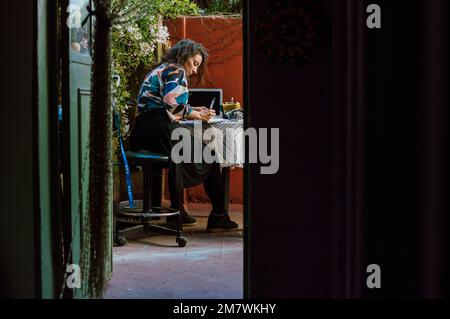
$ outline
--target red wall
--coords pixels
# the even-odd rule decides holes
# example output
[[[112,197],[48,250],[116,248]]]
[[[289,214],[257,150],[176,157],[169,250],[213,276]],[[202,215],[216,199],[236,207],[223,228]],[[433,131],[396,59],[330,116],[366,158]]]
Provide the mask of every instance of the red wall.
[[[205,82],[197,87],[216,88],[222,88],[224,92],[224,101],[229,101],[233,97],[242,104],[243,98],[243,50],[242,19],[238,18],[202,17],[180,17],[175,20],[165,21],[167,27],[170,34],[170,41],[172,45],[184,38],[188,38],[203,44],[208,51],[209,55],[208,68],[209,73]]]
[[[188,38],[203,44],[208,51],[209,55],[208,66],[208,73],[204,82],[196,87],[211,88],[222,88],[224,95],[224,102],[230,101],[232,97],[243,106],[243,40],[242,19],[238,18],[208,17],[180,17],[174,20],[164,21],[168,29],[172,46],[183,38]],[[243,203],[243,180],[242,169],[237,168],[231,170],[230,187],[230,200],[234,203]],[[187,191],[188,201],[197,202],[202,202],[207,201],[207,197],[203,189],[203,185],[191,188]]]

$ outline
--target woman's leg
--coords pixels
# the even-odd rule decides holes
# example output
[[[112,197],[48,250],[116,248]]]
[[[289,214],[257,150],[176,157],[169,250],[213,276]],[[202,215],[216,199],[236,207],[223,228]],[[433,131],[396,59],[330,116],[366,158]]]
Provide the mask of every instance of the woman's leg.
[[[220,169],[220,166],[217,162],[211,165],[210,175],[209,173],[208,177],[203,181],[204,188],[209,198],[212,205],[212,214],[221,215],[227,215],[228,213],[226,210],[224,200],[224,196],[222,188],[223,186],[222,177]]]
[[[211,165],[210,173],[203,183],[206,192],[211,202],[213,208],[208,218],[207,231],[217,231],[232,230],[238,227],[237,223],[231,221],[225,206],[222,182],[222,176],[220,170],[220,165],[217,163]]]
[[[183,189],[179,189],[177,186],[176,172],[173,172],[177,169],[174,167],[169,169],[168,180],[169,191],[171,200],[171,208],[173,208],[179,210],[181,209],[184,203],[183,200]],[[175,166],[175,163],[171,165]]]

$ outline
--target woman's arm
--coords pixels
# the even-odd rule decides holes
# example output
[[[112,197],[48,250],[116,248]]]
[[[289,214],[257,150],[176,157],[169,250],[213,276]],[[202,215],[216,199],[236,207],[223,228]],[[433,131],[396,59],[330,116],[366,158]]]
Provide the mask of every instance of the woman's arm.
[[[175,118],[182,118],[187,117],[190,113],[194,111],[188,103],[189,92],[187,86],[187,80],[185,76],[185,71],[181,68],[177,68],[172,66],[163,72],[163,80],[165,84],[163,91],[163,101],[167,106],[169,111],[173,116]]]
[[[165,83],[163,94],[163,101],[168,107],[169,112],[171,113],[174,120],[178,120],[183,118],[208,121],[211,116],[214,116],[215,112],[204,107],[191,107],[188,103],[189,92],[187,86],[187,80],[185,76],[185,72],[182,68],[170,67],[164,72],[168,72],[162,76]]]
[[[204,106],[191,106],[191,108],[197,111],[209,110]]]

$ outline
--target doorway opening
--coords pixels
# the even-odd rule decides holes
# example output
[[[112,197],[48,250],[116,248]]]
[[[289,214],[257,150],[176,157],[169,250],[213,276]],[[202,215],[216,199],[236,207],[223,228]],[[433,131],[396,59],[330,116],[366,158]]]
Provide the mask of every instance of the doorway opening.
[[[120,78],[120,87],[116,87],[116,106],[119,117],[115,135],[114,182],[114,207],[116,219],[116,230],[124,234],[113,249],[113,268],[112,277],[104,298],[244,298],[244,203],[243,162],[234,162],[221,165],[222,186],[220,191],[223,193],[230,219],[239,225],[231,231],[207,232],[208,217],[213,209],[202,184],[184,190],[184,209],[195,222],[183,224],[183,235],[187,240],[186,246],[180,248],[173,235],[156,232],[146,232],[145,222],[123,218],[123,212],[141,211],[143,207],[142,199],[146,196],[142,167],[130,165],[130,180],[127,185],[125,163],[120,144],[120,137],[124,144],[124,152],[129,148],[129,137],[136,123],[136,114],[139,110],[136,102],[142,83],[151,70],[175,44],[184,39],[190,39],[203,45],[208,52],[208,72],[204,80],[197,84],[189,81],[188,87],[194,92],[189,104],[194,107],[211,106],[199,103],[199,94],[203,94],[207,99],[212,92],[220,91],[221,95],[213,100],[217,115],[243,106],[243,42],[242,9],[237,13],[208,15],[201,3],[192,2],[199,11],[191,12],[191,7],[185,8],[185,14],[149,17],[147,23],[131,23],[126,26],[112,27],[113,45],[114,74]],[[152,199],[154,206],[171,207],[168,170],[164,169],[153,177]],[[169,227],[168,218],[162,217],[150,223]],[[130,197],[128,191],[131,187],[134,208],[130,208]],[[211,125],[218,129],[225,124],[219,122]],[[242,119],[228,119],[239,123],[243,129]],[[138,52],[135,62],[132,58],[134,50]],[[122,52],[128,52],[125,58]],[[235,141],[241,139],[239,134]],[[153,39],[152,32],[156,35]]]

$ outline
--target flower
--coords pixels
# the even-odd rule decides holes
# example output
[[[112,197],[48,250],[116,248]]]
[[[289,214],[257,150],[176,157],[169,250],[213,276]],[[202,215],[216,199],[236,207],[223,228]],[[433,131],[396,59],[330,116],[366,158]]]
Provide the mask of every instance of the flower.
[[[139,41],[140,40],[142,39],[142,34],[138,31],[134,33],[134,38]]]
[[[155,45],[153,43],[141,42],[139,43],[140,49],[144,55],[148,55],[149,54],[155,49]]]
[[[168,29],[166,26],[160,25],[156,33],[156,39],[157,43],[159,43],[163,44],[167,42],[169,38],[170,34],[169,35]]]

